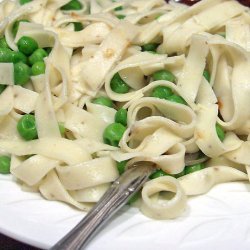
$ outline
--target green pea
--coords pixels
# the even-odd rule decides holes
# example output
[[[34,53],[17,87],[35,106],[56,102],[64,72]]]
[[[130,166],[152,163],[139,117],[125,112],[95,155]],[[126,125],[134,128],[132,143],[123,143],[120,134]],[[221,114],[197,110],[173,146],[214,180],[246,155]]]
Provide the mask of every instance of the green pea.
[[[119,93],[128,93],[130,88],[124,80],[120,77],[119,73],[116,73],[113,77],[111,81],[111,88],[114,92]]]
[[[61,10],[67,10],[65,11],[72,10],[81,10],[82,8],[82,4],[77,0],[72,0],[70,1],[66,4],[61,7]]]
[[[147,43],[149,44],[145,44],[141,46],[143,52],[144,51],[151,51],[156,52],[156,50],[159,44],[155,43]]]
[[[186,101],[180,96],[178,95],[173,94],[175,95],[171,95],[171,96],[167,98],[167,100],[178,103],[182,104],[187,105]]]
[[[127,16],[120,14],[115,16],[119,19],[123,19]]]
[[[23,53],[28,56],[32,54],[34,51],[38,49],[38,43],[32,38],[27,36],[23,36],[18,40],[17,44],[19,51]]]
[[[6,40],[5,36],[1,38],[0,39],[0,48],[8,48],[9,50],[9,47]]]
[[[12,54],[12,62],[15,63],[22,62],[26,64],[27,64],[28,60],[27,58],[22,52],[18,51],[12,51],[11,56]]]
[[[0,84],[0,94],[4,91],[7,86],[2,84]]]
[[[43,57],[44,58],[48,56],[48,54],[44,49],[40,48],[36,49],[38,50],[35,50],[29,58],[29,63],[32,65],[37,62],[39,61],[43,61]]]
[[[83,30],[84,27],[82,23],[78,22],[75,22],[73,23],[74,27],[74,31],[78,32],[79,31]]]
[[[115,115],[115,122],[117,123],[121,123],[122,125],[127,126],[127,110],[123,108],[122,108],[118,110]]]
[[[150,179],[154,179],[162,176],[171,176],[177,178],[181,177],[186,174],[185,173],[184,169],[182,172],[181,172],[177,174],[169,174],[160,169],[158,170],[157,170],[149,176]]]
[[[225,138],[225,133],[222,127],[217,123],[216,124],[216,132],[220,140],[223,141]]]
[[[64,123],[60,122],[58,124],[61,136],[64,137],[66,129],[65,128]]]
[[[159,80],[164,80],[169,81],[174,83],[176,80],[176,78],[170,71],[166,70],[160,70],[156,72],[152,75],[154,81]]]
[[[23,63],[24,62],[19,62],[15,64],[14,65],[14,81],[16,85],[21,85],[21,86],[25,84],[29,81],[30,77],[30,70],[29,66]]]
[[[106,106],[112,108],[113,108],[114,105],[111,99],[107,97],[103,96],[102,96],[95,98],[92,102],[92,103],[101,105]]]
[[[123,6],[118,6],[120,7],[117,7],[113,10],[118,11],[123,10]]]
[[[19,0],[20,5],[23,5],[32,1],[33,0]]]
[[[27,63],[27,57],[22,53],[18,51],[13,51],[7,48],[0,48],[0,62],[11,62],[15,63],[20,62]]]
[[[168,175],[170,174],[168,174],[162,170],[160,169],[158,170],[157,170],[149,176],[150,179],[154,179],[159,177]]]
[[[132,205],[132,203],[133,203],[139,199],[141,195],[140,191],[137,192],[130,197],[127,203],[128,205]]]
[[[10,168],[11,158],[8,156],[0,156],[0,173],[3,174],[9,174],[10,172]]]
[[[0,62],[12,62],[12,51],[10,49],[6,48],[0,48]]]
[[[32,65],[31,72],[33,76],[42,75],[40,74],[45,74],[45,70],[46,66],[44,62],[45,61],[39,61],[37,62]]]
[[[36,126],[35,118],[34,115],[26,114],[27,115],[23,115],[21,119],[18,121],[17,125],[17,129],[19,133],[22,138],[28,141],[30,140],[37,139],[38,137]]]
[[[125,167],[128,161],[126,160],[124,161],[118,162],[116,163],[117,167],[118,170],[120,175],[124,173],[125,171]]]
[[[203,75],[208,82],[210,82],[210,74],[208,70],[204,70],[203,73]]]
[[[154,97],[162,99],[168,99],[172,94],[173,96],[173,92],[171,88],[164,86],[158,86],[154,88],[152,92],[151,96]]]
[[[17,20],[13,25],[12,29],[12,33],[14,37],[16,36],[19,26],[20,22],[29,22],[29,20],[25,19],[20,19],[22,20]]]
[[[122,124],[118,123],[113,123],[109,125],[105,128],[103,135],[103,139],[104,143],[108,144],[112,146],[118,147],[120,141],[126,129]]]
[[[190,166],[186,166],[185,169],[185,174],[189,174],[194,172],[197,171],[202,170],[205,166],[205,164],[203,163],[199,163],[201,164],[195,164]]]

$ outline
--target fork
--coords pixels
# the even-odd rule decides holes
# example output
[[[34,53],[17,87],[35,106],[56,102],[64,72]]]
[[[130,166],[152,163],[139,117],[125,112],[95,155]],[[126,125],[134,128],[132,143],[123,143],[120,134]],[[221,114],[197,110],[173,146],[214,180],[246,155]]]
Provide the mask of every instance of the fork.
[[[150,162],[140,162],[132,166],[114,182],[99,201],[79,223],[72,230],[49,250],[76,250],[84,248],[94,236],[117,211],[128,202],[128,201],[143,185],[147,181],[149,177],[155,170],[155,166]],[[191,154],[185,154],[185,164],[186,166],[200,163],[205,161],[209,158],[206,155],[200,156],[200,153],[195,153]]]

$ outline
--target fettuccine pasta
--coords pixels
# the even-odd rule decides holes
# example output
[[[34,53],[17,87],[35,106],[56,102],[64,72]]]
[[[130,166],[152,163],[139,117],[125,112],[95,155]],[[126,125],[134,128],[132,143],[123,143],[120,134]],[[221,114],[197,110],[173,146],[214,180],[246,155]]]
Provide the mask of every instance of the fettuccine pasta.
[[[9,159],[10,172],[25,189],[40,192],[44,199],[62,201],[87,212],[100,198],[125,169],[138,162],[150,162],[156,169],[142,189],[137,203],[141,212],[150,218],[159,219],[171,219],[181,216],[185,210],[190,195],[199,195],[207,192],[218,183],[237,181],[248,181],[250,176],[250,43],[250,9],[233,0],[203,0],[190,7],[179,3],[160,0],[53,0],[13,1],[4,0],[0,4],[0,159]],[[186,159],[189,154],[197,154],[197,160],[204,158],[205,162],[188,165]]]

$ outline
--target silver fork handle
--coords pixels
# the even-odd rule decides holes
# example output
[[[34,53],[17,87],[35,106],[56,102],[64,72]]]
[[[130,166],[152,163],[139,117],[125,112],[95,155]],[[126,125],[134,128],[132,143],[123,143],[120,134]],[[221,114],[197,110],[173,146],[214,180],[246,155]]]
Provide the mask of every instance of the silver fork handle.
[[[149,175],[153,172],[154,168],[148,163],[145,163],[145,165],[137,166],[132,168],[128,170],[120,177],[116,180],[103,196],[100,200],[90,211],[72,230],[50,249],[53,250],[74,250],[81,249],[86,246],[89,241],[100,229],[122,206],[126,204],[130,197],[139,190],[142,186],[148,179]]]

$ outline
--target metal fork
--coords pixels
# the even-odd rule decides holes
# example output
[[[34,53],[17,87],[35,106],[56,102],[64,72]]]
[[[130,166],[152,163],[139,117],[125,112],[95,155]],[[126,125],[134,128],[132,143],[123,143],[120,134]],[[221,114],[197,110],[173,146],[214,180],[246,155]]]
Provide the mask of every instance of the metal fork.
[[[84,248],[90,240],[121,207],[127,203],[131,196],[139,190],[148,179],[150,175],[155,169],[155,168],[151,162],[141,162],[130,168],[114,182],[104,195],[99,201],[81,221],[72,230],[50,249],[53,250],[76,250]],[[185,154],[185,164],[186,166],[200,163],[205,161],[209,158],[206,155],[200,156],[200,153],[195,153],[191,154]]]
[[[76,227],[71,230],[70,232],[51,248],[51,250],[76,250],[84,248],[92,237],[100,230],[109,219],[111,217],[124,205],[125,205],[131,196],[141,188],[143,184],[147,181],[149,176],[155,169],[151,163],[145,163],[144,165],[140,165],[129,169],[114,182],[110,188],[99,201],[90,211],[79,223]]]

